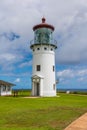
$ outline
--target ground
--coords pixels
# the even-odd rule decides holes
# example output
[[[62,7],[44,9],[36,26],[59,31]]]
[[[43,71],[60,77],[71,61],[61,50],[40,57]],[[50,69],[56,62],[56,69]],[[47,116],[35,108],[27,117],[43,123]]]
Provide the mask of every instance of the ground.
[[[20,96],[14,97],[0,97],[0,130],[62,130],[68,126],[72,121],[76,119],[87,111],[87,96],[80,95],[76,94],[77,95],[67,94],[57,94],[60,96],[56,97],[52,97],[46,98],[48,97],[40,98],[24,98]]]

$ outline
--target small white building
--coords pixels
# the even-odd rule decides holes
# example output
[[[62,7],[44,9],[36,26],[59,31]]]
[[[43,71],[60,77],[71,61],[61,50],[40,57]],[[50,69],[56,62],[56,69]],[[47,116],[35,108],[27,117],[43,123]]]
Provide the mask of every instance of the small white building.
[[[56,96],[56,85],[55,68],[55,49],[57,49],[57,43],[53,38],[53,34],[54,28],[53,26],[48,24],[45,21],[47,20],[44,18],[42,18],[42,23],[34,26],[33,28],[34,34],[34,39],[35,40],[31,41],[30,49],[31,47],[33,54],[33,64],[32,69],[33,67],[32,74],[32,96]]]
[[[13,85],[14,87],[14,84],[1,80],[0,81],[0,96],[1,96],[11,95],[12,93],[11,94],[12,88]]]

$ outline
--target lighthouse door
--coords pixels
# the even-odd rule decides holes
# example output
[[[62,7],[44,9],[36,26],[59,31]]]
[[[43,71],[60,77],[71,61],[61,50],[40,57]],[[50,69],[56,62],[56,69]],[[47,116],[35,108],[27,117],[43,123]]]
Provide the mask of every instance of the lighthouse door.
[[[40,76],[39,78],[36,74],[34,77],[33,75],[32,82],[32,95],[35,96],[40,96]]]
[[[40,83],[38,81],[36,84],[36,95],[39,96],[40,94]]]

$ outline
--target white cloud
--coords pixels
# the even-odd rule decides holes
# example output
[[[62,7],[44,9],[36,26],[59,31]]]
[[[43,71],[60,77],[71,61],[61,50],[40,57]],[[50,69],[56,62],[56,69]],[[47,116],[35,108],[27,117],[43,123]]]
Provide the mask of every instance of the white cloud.
[[[84,9],[79,10],[79,12],[77,13],[73,19],[73,21],[71,25],[65,30],[62,31],[61,36],[60,43],[59,43],[61,46],[58,52],[57,53],[57,62],[60,63],[68,63],[66,64],[72,63],[70,64],[75,63],[87,63],[87,39],[86,35],[87,31],[87,10],[86,8]]]
[[[21,81],[20,78],[18,78],[14,81],[17,83],[19,83]]]
[[[0,0],[0,35],[4,33],[10,34],[10,32],[14,32],[20,36],[20,38],[13,41],[9,41],[9,40],[3,37],[1,38],[0,36],[0,60],[1,58],[0,64],[2,67],[7,68],[12,64],[11,68],[15,69],[14,68],[14,63],[19,63],[18,67],[22,67],[30,65],[31,63],[31,58],[29,62],[27,62],[25,58],[25,56],[30,54],[29,43],[33,38],[33,34],[32,27],[36,24],[40,23],[43,16],[43,15],[47,18],[46,22],[54,25],[55,29],[54,36],[58,42],[58,46],[62,45],[61,46],[57,51],[56,56],[56,60],[58,64],[61,63],[65,64],[82,63],[87,63],[87,35],[86,37],[87,31],[87,0],[72,0],[74,1],[66,0],[43,0],[45,1],[37,0],[23,0],[25,1],[17,0]],[[62,76],[72,77],[76,74],[74,74],[74,70],[70,70],[68,69],[61,72],[57,75]],[[7,67],[4,65],[7,60],[8,62],[8,66]],[[17,67],[16,65],[15,68]]]
[[[7,53],[5,54],[1,54],[0,56],[0,60],[11,61],[15,59],[16,57],[14,55]]]
[[[78,76],[86,76],[87,74],[87,69],[83,69],[85,70],[79,70],[77,73]]]
[[[69,64],[73,66],[71,70],[67,65],[66,69],[61,70],[57,72],[57,76],[59,80],[59,82],[67,85],[70,87],[77,82],[80,86],[84,81],[86,84],[87,74],[87,70],[85,66],[85,68],[81,68],[85,64],[87,67],[87,13],[87,0],[76,0],[70,1],[72,0],[43,0],[45,1],[37,0],[0,0],[0,76],[7,77],[7,76],[12,77],[16,77],[15,81],[20,83],[21,79],[17,77],[19,77],[23,78],[24,77],[31,77],[31,70],[26,70],[25,67],[27,68],[31,66],[32,62],[31,63],[32,59],[30,48],[29,49],[30,44],[30,40],[32,40],[34,36],[33,35],[32,27],[37,24],[41,23],[41,19],[43,16],[46,17],[46,22],[55,26],[54,37],[58,42],[58,48],[56,51],[56,64]],[[12,39],[12,34],[16,34],[21,38],[18,38]],[[78,67],[78,63],[82,63],[80,65],[81,67]],[[72,64],[77,65],[76,69]],[[5,36],[2,34],[6,34]],[[69,83],[72,82],[71,84]]]
[[[62,88],[60,87],[65,88],[86,88],[87,86],[87,69],[86,68],[84,69],[79,68],[81,69],[77,69],[80,67],[76,68],[74,67],[71,69],[65,69],[57,72],[57,77],[59,80],[59,85],[58,83],[59,86],[58,87]]]
[[[84,78],[83,77],[76,79],[81,82],[85,81],[84,80]]]
[[[82,69],[78,70],[74,69],[76,70],[72,69],[64,69],[66,70],[59,71],[57,72],[57,76],[60,78],[72,78],[79,77],[81,79],[87,76],[87,69]]]
[[[32,65],[32,61],[27,61],[29,62],[22,62],[24,63],[20,64],[19,68],[20,66],[20,68],[30,66]]]
[[[68,69],[65,70],[57,72],[57,76],[60,77],[64,77],[62,78],[66,77],[64,78],[68,77],[66,78],[71,77],[75,76],[74,75],[72,70]]]

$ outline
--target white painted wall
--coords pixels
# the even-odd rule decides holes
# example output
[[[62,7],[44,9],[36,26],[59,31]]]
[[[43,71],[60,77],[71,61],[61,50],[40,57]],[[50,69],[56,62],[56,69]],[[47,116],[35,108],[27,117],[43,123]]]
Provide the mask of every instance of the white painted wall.
[[[55,47],[49,44],[48,46],[48,44],[46,45],[42,44],[44,45],[39,44],[41,45],[34,45],[34,46],[32,50],[34,50],[33,53],[33,75],[42,75],[44,78],[42,82],[41,81],[41,86],[42,86],[44,87],[40,89],[41,91],[41,96],[56,96],[56,88],[54,91],[53,87],[54,83],[56,86],[55,71],[53,73],[53,66],[55,66]],[[41,71],[36,71],[36,67],[37,65],[41,65]],[[44,50],[44,48],[47,48],[47,50]],[[40,50],[37,49],[39,48]],[[54,50],[51,50],[52,49]]]
[[[10,89],[10,91],[7,90],[8,85],[7,87],[6,85],[6,91],[3,91],[3,84],[0,88],[1,89],[0,94],[1,96],[10,95],[12,94]]]

